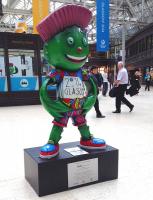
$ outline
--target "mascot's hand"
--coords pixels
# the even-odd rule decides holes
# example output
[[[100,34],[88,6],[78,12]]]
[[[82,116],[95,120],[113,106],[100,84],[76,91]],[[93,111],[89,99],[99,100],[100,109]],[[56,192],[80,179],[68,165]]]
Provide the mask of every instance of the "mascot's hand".
[[[86,114],[94,105],[96,101],[96,96],[91,96],[87,97],[87,98],[84,104],[83,105],[83,109],[82,107],[83,111],[83,114]]]
[[[66,112],[72,111],[72,109],[71,109],[67,106],[63,104],[60,100],[53,100],[48,96],[47,87],[49,83],[50,82],[51,82],[50,78],[49,78],[44,81],[40,90],[40,98],[41,102],[44,107],[53,117],[58,118],[63,117],[63,114]]]
[[[90,76],[89,81],[91,85],[91,89],[92,87],[91,91],[91,95],[87,97],[85,102],[84,102],[83,106],[82,110],[83,108],[83,114],[86,114],[94,105],[96,101],[97,95],[97,88],[95,83],[93,77],[91,77]]]

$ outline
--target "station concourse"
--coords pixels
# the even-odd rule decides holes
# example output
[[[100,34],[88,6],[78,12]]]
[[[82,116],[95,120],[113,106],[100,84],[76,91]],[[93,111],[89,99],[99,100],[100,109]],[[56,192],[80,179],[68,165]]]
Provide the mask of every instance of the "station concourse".
[[[54,70],[59,65],[52,66],[49,59],[46,44],[53,33],[52,38],[72,25],[78,25],[71,28],[77,31],[77,41],[79,45],[73,55],[67,53],[65,57],[74,63],[84,62],[81,67],[83,76],[79,73],[65,72],[62,78],[68,76],[71,81],[75,79],[81,89],[89,89],[89,93],[85,91],[83,96],[74,95],[73,100],[79,98],[88,98],[84,96],[91,93],[96,98],[96,89],[98,92],[99,110],[106,118],[97,117],[94,107],[86,114],[87,123],[86,130],[90,131],[95,137],[81,138],[77,127],[73,126],[70,119],[63,132],[59,144],[83,141],[84,146],[88,147],[88,142],[92,142],[90,147],[97,147],[102,140],[105,152],[110,145],[119,151],[116,170],[117,175],[113,180],[105,181],[99,180],[104,168],[104,163],[108,158],[102,153],[99,160],[98,152],[84,151],[78,144],[79,154],[73,156],[71,148],[72,163],[67,163],[67,158],[62,159],[60,153],[50,160],[43,160],[44,166],[49,166],[48,163],[59,162],[58,169],[67,165],[65,176],[66,188],[42,197],[42,200],[130,200],[136,199],[143,200],[153,200],[153,194],[152,190],[153,180],[153,100],[153,0],[147,0],[80,0],[42,0],[22,0],[0,0],[0,132],[1,136],[0,143],[0,200],[38,200],[40,195],[33,190],[33,185],[48,187],[43,180],[40,184],[35,183],[31,186],[25,174],[29,174],[32,181],[43,177],[38,173],[36,164],[35,169],[25,168],[31,166],[24,157],[25,149],[45,146],[46,149],[55,146],[55,141],[46,142],[51,131],[53,118],[51,114],[55,115],[59,113],[52,110],[48,114],[41,104],[40,93],[42,87],[49,76],[51,85],[47,86],[47,97],[56,103],[55,99],[59,100],[58,85],[54,78],[59,79],[61,68]],[[118,78],[118,65],[120,61],[128,74],[128,86],[133,90],[131,94],[126,91],[125,97],[130,101],[132,106],[130,110],[121,102],[121,112],[112,113],[115,109],[115,98],[110,97],[109,92]],[[98,85],[94,90],[94,94],[86,81],[90,80],[92,68],[96,69],[97,73],[101,78],[101,84],[93,78],[93,85]],[[82,171],[89,161],[96,159],[96,168],[88,171],[89,177],[86,178]],[[68,13],[61,10],[59,16],[56,11],[63,7],[71,10],[73,6],[83,10],[75,21],[76,10]],[[54,31],[50,25],[43,24],[41,28],[36,28],[42,20],[53,12],[55,12],[47,23],[55,22]],[[75,46],[75,32],[73,37],[67,37],[66,41],[68,46],[66,51]],[[42,159],[39,154],[32,160],[38,160],[38,168],[48,175],[53,172],[43,170],[40,164]],[[82,182],[77,188],[69,187],[70,182],[75,182],[76,174]],[[70,170],[74,163],[76,168],[78,157],[81,161],[77,165],[82,167],[80,171]],[[56,181],[60,176],[53,171],[55,179],[48,181],[58,188]],[[96,181],[90,179],[91,173],[95,173]],[[79,57],[85,48],[89,56],[84,55]],[[76,87],[72,84],[69,91],[75,91]],[[86,13],[86,18],[78,18]],[[61,121],[57,120],[55,125],[59,125]],[[87,159],[89,153],[93,159]],[[64,98],[61,91],[60,98]],[[64,37],[70,34],[70,30]],[[112,167],[108,165],[108,171]],[[68,99],[67,104],[72,102]],[[60,17],[63,16],[61,24]],[[58,30],[61,25],[63,29]],[[85,183],[88,178],[90,182]],[[40,29],[45,27],[45,31]],[[45,151],[44,155],[49,152]]]

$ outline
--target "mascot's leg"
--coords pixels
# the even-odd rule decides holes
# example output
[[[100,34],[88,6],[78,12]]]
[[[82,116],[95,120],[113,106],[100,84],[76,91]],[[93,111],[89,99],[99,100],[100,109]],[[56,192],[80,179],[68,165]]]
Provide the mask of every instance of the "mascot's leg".
[[[53,144],[58,144],[58,143],[61,138],[61,134],[63,131],[63,127],[58,126],[54,125],[51,131],[48,143]]]
[[[73,124],[76,126],[78,126],[78,130],[79,130],[81,135],[80,146],[86,149],[104,149],[106,146],[106,144],[104,140],[103,139],[95,138],[94,138],[90,132],[89,127],[90,126],[87,126],[85,117],[86,116],[82,115],[82,111],[78,110],[79,111],[74,112],[72,116]]]
[[[48,159],[56,156],[59,152],[59,145],[58,143],[61,138],[61,134],[63,131],[63,127],[62,127],[55,125],[54,125],[51,131],[48,143],[41,148],[40,155],[41,158],[48,158]]]
[[[68,122],[70,113],[66,113],[60,118],[56,118],[53,120],[53,124],[54,124],[52,128],[48,142],[48,143],[41,148],[40,155],[41,158],[48,158],[48,159],[56,156],[59,152],[59,145],[58,143],[61,138],[61,135],[63,131],[63,128],[66,127]]]
[[[103,139],[95,138],[92,136],[89,130],[89,125],[88,127],[85,123],[85,125],[79,126],[78,128],[80,132],[81,135],[80,146],[86,149],[102,149],[106,148],[106,144],[104,140]]]

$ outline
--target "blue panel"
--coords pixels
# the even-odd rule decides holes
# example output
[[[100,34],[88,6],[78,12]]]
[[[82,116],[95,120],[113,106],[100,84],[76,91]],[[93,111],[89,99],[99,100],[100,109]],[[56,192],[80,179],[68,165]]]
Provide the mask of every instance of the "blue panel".
[[[1,92],[5,92],[6,91],[5,88],[6,77],[0,77],[0,90]]]
[[[105,52],[109,50],[109,0],[97,0],[96,3],[97,14],[96,17],[96,26],[97,32],[96,30],[97,36],[97,41],[96,50],[100,52]]]
[[[37,85],[37,81],[38,77],[11,77],[11,91],[34,91],[38,89],[37,87],[36,89]]]

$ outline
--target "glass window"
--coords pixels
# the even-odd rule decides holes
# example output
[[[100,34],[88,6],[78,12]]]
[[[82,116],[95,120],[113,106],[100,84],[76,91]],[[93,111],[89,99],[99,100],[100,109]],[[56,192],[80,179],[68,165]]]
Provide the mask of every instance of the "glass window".
[[[143,41],[141,40],[139,40],[139,52],[141,53],[143,50]]]
[[[42,76],[47,76],[51,69],[50,65],[49,65],[44,56],[43,50],[41,50],[41,72]]]
[[[145,39],[142,39],[142,51],[145,51],[146,46],[145,48],[146,45],[145,44]]]
[[[147,39],[147,48],[148,50],[151,49],[151,36],[148,36]]]
[[[136,43],[136,54],[138,54],[139,46],[138,40]]]
[[[7,78],[5,69],[4,54],[4,50],[0,48],[0,92],[3,92],[8,91],[7,82]]]
[[[44,81],[47,75],[48,75],[52,68],[51,67],[48,63],[44,56],[43,50],[41,50],[41,69],[42,79],[42,83]],[[55,90],[56,88],[56,86],[48,86],[48,90]]]
[[[153,34],[151,37],[151,42],[150,40],[151,45],[151,49],[153,49]]]
[[[146,37],[146,50],[150,49],[149,48],[149,37]]]
[[[39,86],[38,81],[38,70],[35,53],[34,50],[24,50],[14,49],[10,49],[9,52],[9,67],[11,86],[11,91],[33,91],[38,90]]]

